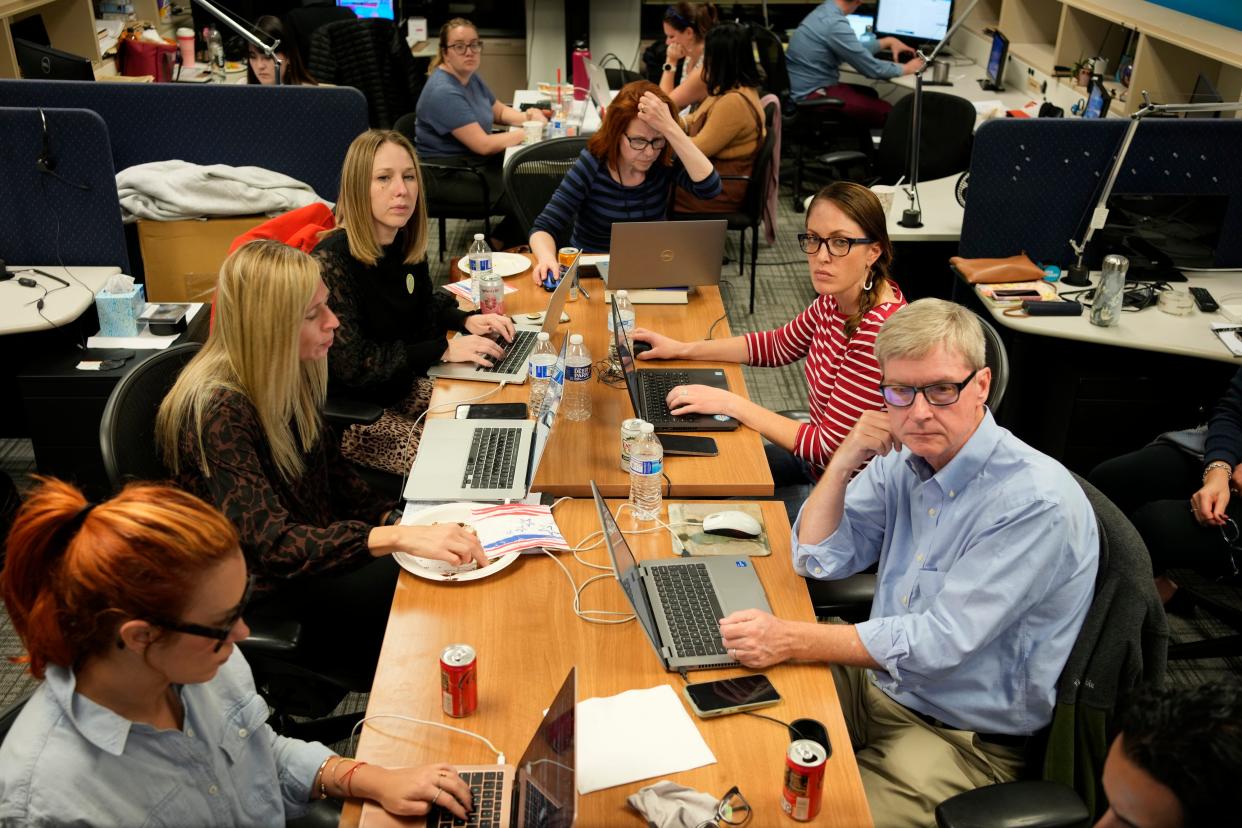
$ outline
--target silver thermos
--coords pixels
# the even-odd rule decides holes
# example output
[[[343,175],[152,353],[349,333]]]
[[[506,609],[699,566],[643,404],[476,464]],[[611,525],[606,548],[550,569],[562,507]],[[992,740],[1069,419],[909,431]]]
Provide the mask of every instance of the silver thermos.
[[[1125,275],[1128,269],[1129,263],[1126,257],[1116,254],[1110,254],[1104,257],[1101,276],[1094,293],[1089,319],[1092,324],[1105,327],[1118,325],[1122,310],[1125,285]]]

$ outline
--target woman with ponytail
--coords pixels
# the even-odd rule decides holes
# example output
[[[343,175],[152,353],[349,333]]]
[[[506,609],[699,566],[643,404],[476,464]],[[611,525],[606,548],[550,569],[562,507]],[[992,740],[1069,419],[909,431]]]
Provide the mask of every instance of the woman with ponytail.
[[[772,444],[765,446],[778,497],[786,502],[793,518],[808,486],[815,481],[863,411],[881,409],[880,370],[873,353],[875,336],[886,319],[906,303],[889,273],[894,252],[886,230],[886,217],[877,197],[862,185],[836,181],[816,194],[806,213],[806,231],[798,236],[800,246],[806,254],[816,298],[807,309],[779,329],[723,339],[683,343],[648,330],[636,329],[632,338],[652,345],[639,359],[674,359],[744,363],[755,366],[781,366],[806,358],[810,422],[804,423],[780,415],[731,392],[700,385],[673,387],[667,402],[674,415],[694,413],[725,414],[760,432]]]
[[[277,736],[266,723],[268,707],[257,694],[250,669],[235,644],[249,635],[243,617],[252,586],[235,529],[223,515],[189,493],[165,486],[134,484],[107,502],[92,504],[68,483],[45,479],[17,516],[7,540],[7,564],[0,576],[5,605],[25,648],[31,673],[44,681],[23,708],[0,749],[0,825],[281,825],[300,814],[310,800],[327,796],[368,798],[396,814],[426,814],[433,800],[462,818],[470,804],[469,788],[447,764],[390,770],[334,755],[325,745]]]

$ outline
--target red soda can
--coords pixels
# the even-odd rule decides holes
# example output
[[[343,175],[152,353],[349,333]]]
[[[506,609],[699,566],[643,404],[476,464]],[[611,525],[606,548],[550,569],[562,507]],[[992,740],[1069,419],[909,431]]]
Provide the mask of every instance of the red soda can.
[[[449,716],[459,718],[470,716],[477,708],[477,660],[474,648],[465,644],[454,644],[446,647],[442,652],[440,659],[442,699],[443,710]]]
[[[788,750],[785,769],[782,808],[787,814],[797,821],[809,821],[816,818],[821,807],[827,752],[823,746],[811,740],[802,739],[791,742]]]

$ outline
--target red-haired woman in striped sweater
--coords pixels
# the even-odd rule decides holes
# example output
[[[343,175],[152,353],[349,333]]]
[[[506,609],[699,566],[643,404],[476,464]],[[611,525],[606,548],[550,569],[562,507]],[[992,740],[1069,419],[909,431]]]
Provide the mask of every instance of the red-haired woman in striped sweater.
[[[813,287],[818,295],[808,308],[781,328],[724,339],[685,343],[639,328],[633,338],[653,346],[638,359],[674,359],[747,363],[754,366],[779,366],[805,358],[811,423],[803,423],[780,415],[731,392],[700,385],[677,386],[667,400],[674,415],[693,413],[726,414],[761,433],[772,444],[765,447],[778,495],[795,515],[807,485],[813,483],[863,411],[884,407],[878,386],[882,375],[873,354],[874,339],[883,322],[906,302],[890,275],[893,250],[886,229],[886,217],[877,197],[865,186],[839,181],[820,190],[806,213],[806,232],[799,235],[799,244],[807,255]]]

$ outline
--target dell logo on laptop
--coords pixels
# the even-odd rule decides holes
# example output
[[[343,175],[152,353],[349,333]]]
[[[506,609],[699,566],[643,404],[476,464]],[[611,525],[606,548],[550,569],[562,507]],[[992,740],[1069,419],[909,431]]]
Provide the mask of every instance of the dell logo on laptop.
[[[661,261],[667,263],[672,262],[674,257],[674,252],[669,249],[665,249],[660,252],[659,256]]]

